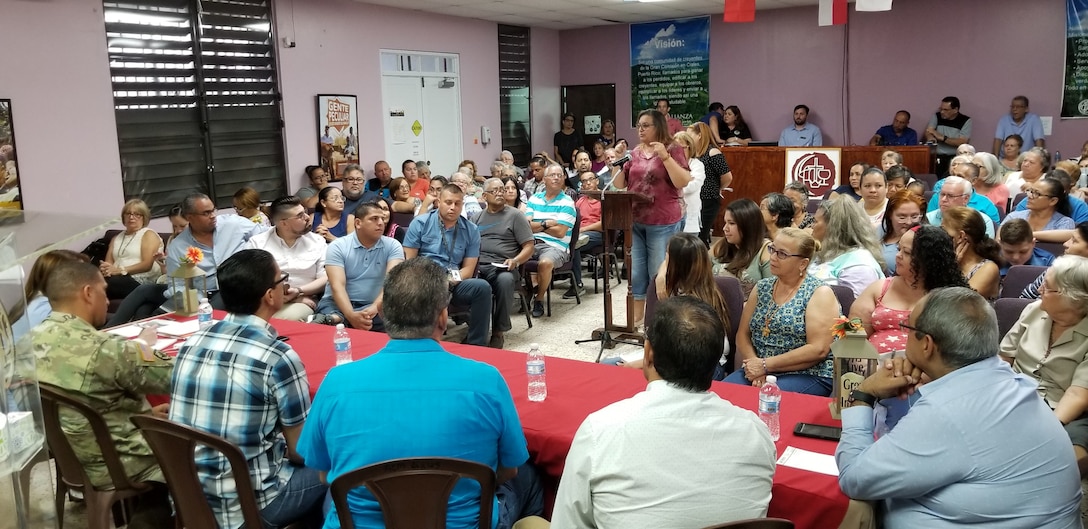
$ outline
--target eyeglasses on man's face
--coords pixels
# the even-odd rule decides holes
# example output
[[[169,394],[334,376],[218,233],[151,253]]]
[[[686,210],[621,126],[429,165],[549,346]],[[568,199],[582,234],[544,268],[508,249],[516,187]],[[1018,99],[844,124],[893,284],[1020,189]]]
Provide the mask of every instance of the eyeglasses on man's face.
[[[900,329],[904,331],[912,331],[916,333],[919,338],[923,335],[928,335],[929,333],[909,324],[909,320],[901,320],[898,324]]]
[[[290,278],[289,273],[283,272],[279,278],[271,285],[270,289],[274,289],[277,285],[282,284],[283,291],[286,295],[290,286],[286,281]]]
[[[966,193],[954,194],[946,193],[942,192],[939,196],[941,200],[951,200],[958,199],[962,197],[966,196]]]
[[[344,182],[351,183],[360,183],[364,182],[364,178],[358,177],[353,177],[351,178],[346,178],[345,177]]]

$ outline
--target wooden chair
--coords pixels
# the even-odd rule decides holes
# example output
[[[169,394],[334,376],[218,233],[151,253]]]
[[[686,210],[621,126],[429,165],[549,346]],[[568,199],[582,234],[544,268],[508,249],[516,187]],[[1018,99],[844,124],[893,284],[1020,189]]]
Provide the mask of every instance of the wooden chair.
[[[44,427],[49,448],[55,459],[58,471],[55,504],[59,526],[63,529],[64,499],[69,489],[82,491],[87,509],[87,528],[92,529],[108,529],[113,527],[112,509],[115,504],[153,490],[151,483],[133,481],[128,477],[103,416],[93,407],[70,396],[63,389],[41,382],[39,388],[41,396]],[[61,427],[60,408],[65,408],[83,417],[87,422],[95,438],[111,479],[113,488],[109,490],[101,490],[91,486],[89,479],[70,442]],[[127,513],[122,506],[122,518],[127,518]]]
[[[1000,294],[1000,298],[1019,298],[1023,290],[1048,269],[1043,266],[1021,265],[1013,265],[1007,271]]]
[[[794,529],[794,523],[786,519],[774,518],[757,518],[724,523],[708,527],[703,529]]]
[[[186,527],[193,529],[218,527],[218,522],[205,496],[195,467],[194,450],[198,444],[220,452],[228,461],[235,483],[245,527],[263,527],[247,462],[241,450],[234,444],[220,437],[171,421],[147,415],[130,417],[132,421],[145,437],[159,463],[167,482],[177,515],[179,528]],[[286,529],[302,529],[307,526],[302,520],[288,525]]]
[[[386,529],[444,529],[450,493],[461,478],[471,478],[480,484],[480,509],[478,523],[479,529],[490,529],[496,484],[496,475],[490,467],[476,462],[450,458],[403,458],[377,463],[342,474],[333,481],[330,491],[342,529],[355,529],[348,501],[348,493],[360,486],[366,487],[380,504]]]

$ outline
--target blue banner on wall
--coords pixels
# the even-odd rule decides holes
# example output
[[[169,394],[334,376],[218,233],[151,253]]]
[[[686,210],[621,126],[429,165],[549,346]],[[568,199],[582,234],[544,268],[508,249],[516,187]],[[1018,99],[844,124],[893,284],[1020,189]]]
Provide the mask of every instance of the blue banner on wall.
[[[709,39],[710,17],[708,16],[630,25],[632,93],[632,127],[640,112],[654,107],[657,99],[669,99],[672,115],[686,125],[700,119],[707,111],[709,104]]]
[[[1088,117],[1088,0],[1067,0],[1067,29],[1065,67],[1061,118],[1083,118]]]

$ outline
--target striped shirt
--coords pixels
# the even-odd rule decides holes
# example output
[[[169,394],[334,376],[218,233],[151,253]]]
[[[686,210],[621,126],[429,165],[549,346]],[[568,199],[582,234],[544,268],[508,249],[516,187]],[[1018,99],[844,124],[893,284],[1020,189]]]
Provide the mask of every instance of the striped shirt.
[[[264,508],[276,498],[280,488],[288,482],[293,472],[286,459],[286,442],[279,426],[297,426],[303,423],[310,409],[309,386],[302,363],[291,347],[276,339],[277,333],[265,320],[253,315],[230,314],[223,320],[189,338],[179,350],[171,383],[170,420],[222,437],[238,446],[247,460],[259,508]],[[242,514],[229,464],[218,452],[198,445],[195,452],[196,467],[208,501],[221,527],[233,529],[243,525]]]
[[[546,191],[541,191],[528,199],[525,213],[527,218],[531,222],[541,222],[545,220],[553,220],[568,228],[565,235],[561,238],[557,238],[544,231],[534,234],[535,238],[563,252],[568,252],[573,227],[576,219],[577,213],[574,201],[568,196],[561,192],[553,199],[549,201],[546,197]]]

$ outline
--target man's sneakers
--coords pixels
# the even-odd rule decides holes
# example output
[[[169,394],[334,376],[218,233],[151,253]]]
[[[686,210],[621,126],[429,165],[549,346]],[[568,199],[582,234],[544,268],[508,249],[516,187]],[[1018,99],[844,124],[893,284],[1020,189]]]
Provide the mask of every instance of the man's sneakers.
[[[580,234],[579,238],[575,246],[576,249],[580,249],[587,245],[590,240],[587,234]]]
[[[572,285],[562,296],[563,299],[571,299],[580,296],[585,295],[586,291],[584,285]]]
[[[538,318],[543,317],[544,313],[544,305],[542,301],[534,299],[533,304],[532,315],[534,318]]]

